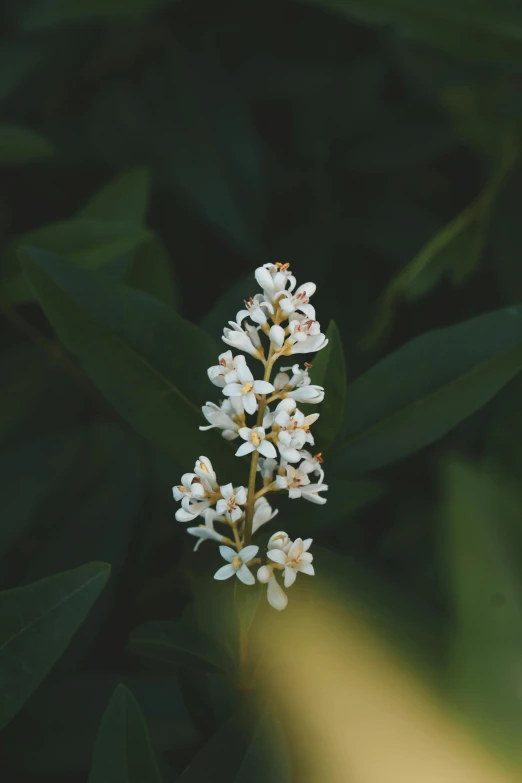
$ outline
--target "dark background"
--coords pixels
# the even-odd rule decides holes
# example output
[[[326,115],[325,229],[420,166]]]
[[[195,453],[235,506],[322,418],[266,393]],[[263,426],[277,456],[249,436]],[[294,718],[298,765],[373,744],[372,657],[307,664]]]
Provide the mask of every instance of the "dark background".
[[[130,632],[146,620],[179,617],[191,596],[187,575],[194,561],[182,527],[175,522],[170,488],[197,458],[188,442],[186,463],[170,459],[136,433],[103,398],[73,357],[58,347],[52,328],[20,278],[15,253],[17,244],[36,244],[62,255],[83,252],[82,263],[111,279],[125,271],[127,282],[157,296],[217,337],[250,289],[243,281],[263,262],[289,262],[300,283],[312,279],[319,287],[314,302],[324,328],[334,318],[342,339],[349,382],[411,338],[520,301],[522,293],[521,247],[522,9],[518,3],[414,2],[169,2],[165,0],[4,0],[0,5],[0,430],[0,499],[6,535],[1,548],[0,588],[15,587],[95,559],[112,563],[111,584],[53,672],[1,736],[2,779],[35,783],[86,780],[97,726],[112,689],[122,680],[132,688],[146,715],[168,780],[173,779],[220,723],[221,712],[209,710],[197,678],[147,670],[125,651]],[[383,626],[418,612],[429,638],[422,651],[438,665],[446,660],[454,607],[440,534],[441,465],[449,453],[495,463],[516,487],[520,474],[520,382],[515,378],[493,401],[436,443],[349,486],[350,501],[335,496],[322,511],[329,521],[322,529],[307,507],[302,522],[320,545],[346,559],[354,576],[349,592],[383,613]],[[147,237],[128,240],[71,236],[67,224],[100,190],[122,174],[145,192]],[[479,697],[510,750],[519,727],[520,707]],[[383,590],[401,597],[404,613],[374,598]],[[196,556],[209,572],[217,561],[208,544]],[[505,666],[492,653],[487,676]],[[515,557],[514,580],[522,576],[520,560]]]

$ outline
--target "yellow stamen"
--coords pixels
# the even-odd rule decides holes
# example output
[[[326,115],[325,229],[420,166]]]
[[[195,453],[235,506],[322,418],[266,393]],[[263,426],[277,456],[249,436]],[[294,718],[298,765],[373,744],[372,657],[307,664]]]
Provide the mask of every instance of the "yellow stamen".
[[[241,392],[243,394],[247,394],[251,392],[253,388],[253,383],[247,383],[242,387]]]
[[[324,463],[324,458],[322,457],[322,453],[319,453],[314,456],[314,459],[320,463]]]
[[[283,264],[279,262],[278,261],[275,265],[278,270],[283,271],[287,271],[289,268],[290,267],[290,263],[287,263]]]
[[[260,444],[261,440],[260,436],[255,432],[252,432],[251,439],[252,442],[254,446],[258,446]]]
[[[232,561],[232,564],[233,566],[236,570],[240,568],[242,564],[242,563],[241,559],[237,556],[235,556]]]

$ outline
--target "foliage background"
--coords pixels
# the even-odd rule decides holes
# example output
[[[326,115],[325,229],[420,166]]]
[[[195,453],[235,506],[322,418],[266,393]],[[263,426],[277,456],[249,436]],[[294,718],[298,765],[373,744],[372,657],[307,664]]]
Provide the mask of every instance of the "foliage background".
[[[253,268],[267,261],[289,261],[299,280],[318,283],[315,304],[322,324],[334,321],[327,374],[339,406],[324,412],[322,435],[331,498],[325,509],[280,506],[285,529],[316,537],[318,570],[343,574],[336,584],[339,601],[356,604],[399,643],[414,649],[449,702],[459,704],[484,738],[520,763],[521,526],[520,521],[522,310],[521,233],[522,10],[510,2],[331,0],[311,2],[170,2],[163,0],[5,0],[0,6],[0,367],[0,587],[5,591],[78,568],[62,580],[0,597],[0,692],[3,704],[0,765],[9,783],[87,780],[102,714],[120,681],[135,695],[119,689],[104,720],[123,736],[145,764],[151,763],[141,709],[164,781],[205,779],[203,766],[183,772],[191,758],[203,764],[212,738],[235,707],[219,676],[180,668],[192,607],[191,571],[212,572],[216,558],[209,545],[193,557],[182,526],[175,523],[170,487],[201,452],[232,462],[217,439],[197,440],[197,415],[182,406],[213,397],[205,374],[223,326],[252,292]],[[169,620],[169,661],[150,665],[128,648],[138,625]],[[119,780],[107,765],[123,763],[102,741],[89,780]],[[227,780],[255,779],[240,755]],[[388,354],[392,359],[358,383],[353,382]],[[136,780],[158,780],[157,771],[147,767]],[[198,639],[206,658],[212,642]]]

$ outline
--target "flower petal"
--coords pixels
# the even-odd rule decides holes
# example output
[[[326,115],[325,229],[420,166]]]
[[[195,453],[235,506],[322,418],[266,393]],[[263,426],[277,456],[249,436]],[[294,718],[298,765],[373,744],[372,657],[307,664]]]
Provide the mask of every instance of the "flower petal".
[[[227,561],[231,563],[238,553],[230,547],[221,545],[219,548],[221,556]]]
[[[254,391],[259,394],[267,394],[271,393],[275,391],[275,387],[270,383],[262,380],[254,381]]]
[[[247,563],[254,558],[257,554],[259,550],[259,546],[255,545],[249,545],[241,550],[238,554],[239,557],[243,563]]]
[[[239,380],[244,386],[244,384],[253,382],[254,378],[250,369],[246,363],[238,365],[236,370]]]
[[[227,579],[231,577],[236,573],[234,567],[230,564],[226,564],[219,569],[214,575],[214,579],[219,580],[223,580]]]
[[[252,443],[248,442],[245,442],[238,448],[235,454],[235,456],[241,457],[246,455],[255,451],[255,448]]]
[[[243,402],[246,412],[250,414],[254,414],[258,407],[258,403],[253,391],[243,395]]]
[[[226,385],[223,389],[223,394],[227,396],[240,396],[242,393],[242,385],[238,383],[231,383]]]
[[[291,587],[294,583],[296,579],[297,575],[295,569],[287,566],[284,571],[284,584],[285,588]]]
[[[310,564],[306,564],[306,565],[300,567],[299,570],[300,572],[305,574],[308,575],[315,575],[314,565]]]
[[[286,562],[286,555],[282,549],[272,549],[267,552],[268,558],[277,563],[283,566]]]
[[[274,458],[278,455],[274,446],[271,442],[266,440],[262,440],[258,447],[259,453],[268,458]]]
[[[255,578],[251,572],[245,564],[243,564],[236,573],[237,576],[240,581],[247,585],[251,585],[255,584]]]
[[[276,580],[273,576],[269,579],[267,591],[267,600],[274,609],[281,611],[285,609],[288,603],[288,598]]]

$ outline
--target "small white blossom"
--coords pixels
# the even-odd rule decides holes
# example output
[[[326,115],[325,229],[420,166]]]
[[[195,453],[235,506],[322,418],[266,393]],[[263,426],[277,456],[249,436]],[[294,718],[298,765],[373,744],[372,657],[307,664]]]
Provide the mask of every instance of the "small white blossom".
[[[274,422],[281,428],[278,434],[278,447],[281,455],[284,460],[291,463],[299,462],[301,458],[300,451],[306,443],[314,444],[314,439],[309,429],[312,424],[319,418],[319,414],[313,414],[306,416],[296,407],[292,415],[289,414],[292,409],[292,405],[287,400],[285,406],[278,406]],[[293,406],[296,403],[292,400]]]
[[[262,455],[269,458],[275,458],[277,454],[275,447],[271,442],[265,439],[265,430],[261,427],[250,428],[244,427],[239,430],[239,434],[246,442],[240,446],[236,452],[236,456],[243,456],[257,450]]]
[[[290,317],[289,324],[290,335],[288,341],[291,345],[289,352],[291,354],[315,352],[321,350],[328,344],[328,340],[321,331],[319,322],[313,319],[309,319],[294,312]]]
[[[281,611],[285,609],[288,603],[288,598],[274,576],[273,575],[269,578],[267,590],[267,600],[272,607],[278,611]]]
[[[297,469],[291,465],[286,466],[286,475],[276,475],[276,482],[279,488],[284,490],[288,490],[290,499],[296,499],[302,497],[305,499],[318,504],[325,504],[327,499],[322,497],[317,493],[328,490],[328,486],[324,484],[311,484],[308,475],[314,469],[309,466],[303,466],[302,462]]]
[[[272,303],[261,294],[256,294],[254,297],[244,301],[245,308],[237,313],[236,318],[236,322],[241,325],[242,321],[249,317],[251,320],[260,325],[267,323],[267,314],[273,314],[274,310]]]
[[[267,547],[269,551],[274,549],[278,549],[286,552],[291,548],[292,542],[287,533],[283,531],[278,531],[271,536],[268,543]]]
[[[287,316],[296,311],[301,311],[308,319],[315,319],[315,308],[309,303],[310,297],[316,292],[316,284],[309,282],[298,287],[294,293],[287,296],[279,300],[279,305],[282,310]]]
[[[245,357],[241,354],[233,358],[232,351],[226,351],[218,356],[219,364],[208,368],[207,373],[210,380],[213,384],[221,388],[227,384],[237,380],[237,375],[236,371],[238,364],[245,364]]]
[[[187,533],[194,536],[198,539],[194,547],[194,551],[196,551],[204,540],[213,540],[220,543],[224,542],[225,538],[214,530],[214,521],[225,521],[224,518],[217,517],[213,509],[208,509],[205,513],[205,524],[201,524],[195,527],[191,527],[187,528]]]
[[[324,461],[320,453],[314,456],[309,452],[305,450],[301,450],[301,456],[303,457],[303,461],[300,465],[301,470],[306,473],[310,473],[314,472],[318,474],[320,483],[324,482],[324,472],[322,465]]]
[[[264,458],[260,457],[258,465],[258,470],[262,475],[264,483],[267,484],[271,483],[273,479],[273,475],[278,466],[278,460],[271,458]]]
[[[276,390],[280,391],[286,388],[284,387],[290,386],[290,376],[285,372],[279,372],[275,377],[273,383]]]
[[[255,534],[260,527],[273,519],[278,514],[278,510],[271,507],[265,497],[260,497],[255,501],[253,518],[252,523],[252,533]]]
[[[252,414],[258,409],[258,402],[255,394],[267,394],[273,392],[274,388],[272,384],[266,381],[254,380],[252,373],[246,364],[238,366],[237,371],[238,382],[227,384],[222,391],[225,395],[233,398],[237,397],[241,398],[246,412]]]
[[[246,504],[247,500],[247,493],[245,488],[241,486],[234,489],[232,483],[220,486],[222,498],[217,501],[216,510],[218,514],[225,514],[233,523],[240,519],[243,513],[242,505]]]
[[[255,357],[260,359],[260,352],[258,347],[253,343],[251,338],[243,328],[233,321],[229,321],[230,327],[232,328],[225,327],[222,339],[225,343],[236,349],[245,351]]]
[[[273,344],[275,349],[279,351],[285,343],[286,338],[284,329],[279,325],[275,324],[270,328],[269,337]]]
[[[267,552],[268,557],[277,564],[283,566],[284,572],[284,585],[287,589],[294,584],[298,572],[310,575],[316,574],[312,565],[313,557],[308,551],[312,543],[312,539],[303,540],[299,537],[291,545],[287,552],[277,549],[273,549]]]
[[[258,569],[257,574],[257,578],[259,582],[264,584],[268,582],[272,574],[271,570],[268,566],[264,565]]]
[[[269,263],[260,267],[255,270],[255,276],[256,280],[263,290],[266,297],[271,301],[275,301],[278,295],[286,289],[288,284],[288,291],[292,291],[296,284],[296,280],[290,272],[288,264],[273,264]]]
[[[221,407],[211,402],[207,402],[202,408],[203,415],[211,424],[199,427],[200,431],[204,431],[216,428],[221,429],[223,437],[228,440],[232,440],[238,437],[238,433],[239,425],[235,423],[233,419],[225,410],[225,403]],[[228,400],[224,402],[230,402]]]
[[[311,384],[293,390],[288,392],[288,396],[296,401],[311,404],[318,404],[324,400],[325,392],[323,387]]]
[[[251,585],[255,583],[255,579],[247,565],[258,553],[259,547],[251,544],[238,552],[227,546],[220,546],[219,549],[222,556],[228,563],[222,567],[214,574],[214,579],[219,580],[224,580],[236,575],[244,584]]]
[[[207,491],[216,491],[218,488],[217,477],[210,460],[204,456],[200,456],[198,460],[196,461],[194,471],[198,478],[202,481],[203,485]]]
[[[309,368],[312,366],[306,363],[303,369],[297,363],[290,367],[285,367],[281,368],[282,372],[287,373],[291,370],[293,375],[289,379],[289,384],[295,387],[300,387],[309,385],[311,382],[309,375]]]

